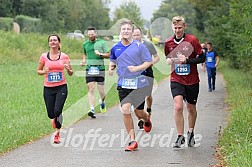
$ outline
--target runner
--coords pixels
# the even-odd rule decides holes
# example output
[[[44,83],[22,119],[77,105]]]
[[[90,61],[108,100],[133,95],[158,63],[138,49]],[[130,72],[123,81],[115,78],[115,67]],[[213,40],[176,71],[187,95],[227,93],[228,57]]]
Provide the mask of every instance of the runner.
[[[149,83],[149,85],[146,89],[146,94],[147,98],[146,99],[147,107],[147,111],[150,115],[151,113],[151,109],[153,100],[152,95],[153,86],[154,80],[154,76],[152,66],[158,62],[160,61],[160,57],[159,57],[155,48],[153,44],[152,43],[142,39],[143,38],[142,35],[143,34],[141,28],[135,28],[134,30],[133,37],[136,41],[137,40],[145,45],[150,53],[154,58],[152,62],[151,66],[146,69],[143,74],[148,77],[147,78]],[[143,120],[140,119],[138,123],[139,128],[142,129],[143,129]]]
[[[177,16],[172,19],[172,28],[175,34],[165,42],[165,46],[164,50],[167,57],[166,63],[171,66],[172,64],[170,80],[171,82],[170,84],[172,95],[174,99],[174,115],[178,136],[176,141],[173,147],[175,149],[179,149],[185,141],[184,132],[184,127],[183,104],[183,100],[185,100],[188,113],[188,121],[189,127],[187,135],[188,139],[188,146],[194,146],[195,142],[194,137],[194,132],[195,124],[197,116],[196,105],[199,92],[199,80],[197,68],[197,64],[205,62],[205,57],[202,51],[201,45],[195,36],[189,34],[185,34],[186,25],[184,18],[180,16]]]
[[[106,112],[105,98],[106,98],[105,92],[104,89],[105,77],[105,73],[104,58],[109,58],[109,49],[107,45],[106,41],[97,38],[97,33],[96,28],[90,26],[87,30],[87,34],[89,38],[89,40],[83,43],[83,49],[84,53],[83,55],[83,59],[81,63],[81,66],[86,66],[86,82],[88,86],[88,97],[90,108],[88,115],[92,118],[96,118],[94,107],[95,106],[95,102],[94,93],[95,83],[97,83],[97,87],[99,92],[100,98],[99,103],[100,101],[100,110],[102,113]]]
[[[206,61],[204,64],[204,68],[205,66],[207,70],[208,82],[208,92],[211,92],[215,90],[216,73],[216,69],[219,63],[220,59],[218,54],[214,49],[213,51],[212,43],[210,42],[207,43]]]
[[[38,75],[44,75],[44,99],[46,106],[48,117],[51,119],[52,127],[56,129],[56,132],[54,138],[54,143],[60,143],[60,135],[59,135],[63,120],[62,115],[62,111],[68,92],[66,80],[64,73],[64,67],[66,70],[68,75],[71,76],[73,72],[68,55],[60,51],[60,39],[58,35],[49,35],[48,39],[50,51],[41,55],[39,61],[37,71]]]
[[[124,124],[129,135],[130,139],[129,145],[125,149],[125,151],[132,151],[138,149],[138,144],[135,140],[135,136],[133,120],[131,114],[131,105],[133,105],[135,110],[134,111],[137,117],[144,120],[144,125],[143,125],[145,132],[150,132],[152,125],[150,118],[150,114],[144,111],[145,97],[146,97],[145,88],[148,84],[147,76],[141,75],[144,70],[151,65],[151,56],[144,44],[134,40],[132,35],[134,30],[133,22],[129,21],[122,21],[120,25],[120,33],[122,38],[111,50],[109,70],[109,74],[113,76],[113,71],[117,65],[118,84],[118,92],[121,105],[121,111],[123,115]]]

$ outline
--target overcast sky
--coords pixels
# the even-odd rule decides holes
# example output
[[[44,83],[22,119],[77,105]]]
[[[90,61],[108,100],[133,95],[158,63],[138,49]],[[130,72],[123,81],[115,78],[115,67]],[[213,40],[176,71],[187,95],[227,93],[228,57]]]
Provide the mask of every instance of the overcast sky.
[[[154,10],[158,10],[160,5],[163,0],[111,0],[111,4],[109,5],[110,11],[110,17],[113,17],[113,13],[114,13],[116,7],[118,7],[124,2],[134,1],[140,8],[141,9],[142,17],[147,20],[150,21],[151,17],[152,19],[152,15],[154,11]]]

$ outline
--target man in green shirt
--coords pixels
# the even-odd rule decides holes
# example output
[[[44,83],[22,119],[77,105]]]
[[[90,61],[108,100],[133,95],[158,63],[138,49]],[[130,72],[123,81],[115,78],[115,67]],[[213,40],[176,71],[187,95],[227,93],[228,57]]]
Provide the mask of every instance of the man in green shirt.
[[[109,51],[110,51],[107,45],[106,41],[97,38],[97,32],[95,28],[90,26],[87,30],[87,34],[89,38],[89,40],[84,42],[83,45],[83,49],[84,53],[83,55],[83,59],[81,63],[82,66],[86,65],[86,82],[88,86],[88,97],[90,108],[90,112],[89,110],[88,115],[92,118],[96,118],[95,112],[94,109],[94,93],[95,83],[97,83],[98,90],[100,95],[100,108],[101,112],[106,112],[105,99],[106,95],[104,90],[105,74],[104,58],[109,58],[110,56]]]

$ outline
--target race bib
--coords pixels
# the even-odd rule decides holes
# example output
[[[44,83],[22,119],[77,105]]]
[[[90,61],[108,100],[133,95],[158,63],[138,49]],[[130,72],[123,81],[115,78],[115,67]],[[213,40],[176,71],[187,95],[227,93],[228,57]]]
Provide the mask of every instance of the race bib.
[[[62,81],[62,72],[49,72],[48,75],[48,82],[58,82]]]
[[[93,67],[91,66],[88,71],[88,74],[91,75],[98,75],[100,71],[98,67]]]
[[[175,64],[175,73],[179,75],[186,75],[190,74],[190,64]]]
[[[122,88],[131,89],[143,88],[144,87],[149,85],[148,81],[146,77],[147,76],[142,75],[141,76],[134,78],[123,78],[122,84]]]
[[[123,78],[122,84],[122,88],[131,89],[137,89],[137,87],[138,79],[136,78],[127,79],[129,78]]]
[[[207,57],[207,62],[212,63],[210,62],[214,62],[213,61],[212,57]]]

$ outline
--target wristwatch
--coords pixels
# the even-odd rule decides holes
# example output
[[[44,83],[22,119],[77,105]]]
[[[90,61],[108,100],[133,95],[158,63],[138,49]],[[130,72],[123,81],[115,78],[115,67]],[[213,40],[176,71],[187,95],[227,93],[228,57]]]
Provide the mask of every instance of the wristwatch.
[[[103,56],[101,52],[99,56],[102,57]]]

